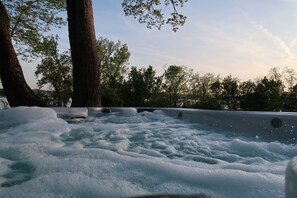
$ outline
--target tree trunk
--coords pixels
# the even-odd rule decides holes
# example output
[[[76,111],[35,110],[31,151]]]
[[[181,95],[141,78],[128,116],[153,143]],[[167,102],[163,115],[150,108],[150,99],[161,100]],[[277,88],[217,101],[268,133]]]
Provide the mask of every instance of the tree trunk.
[[[67,0],[67,12],[68,16],[69,36],[70,41],[71,51],[73,66],[73,88],[72,107],[100,107],[101,105],[100,75],[99,61],[98,52],[96,46],[96,38],[94,26],[94,22],[92,6],[92,0]]]
[[[11,107],[20,106],[47,106],[30,88],[27,84],[24,78],[22,70],[16,54],[12,44],[10,33],[9,18],[6,10],[2,2],[0,0],[0,75],[5,95]]]

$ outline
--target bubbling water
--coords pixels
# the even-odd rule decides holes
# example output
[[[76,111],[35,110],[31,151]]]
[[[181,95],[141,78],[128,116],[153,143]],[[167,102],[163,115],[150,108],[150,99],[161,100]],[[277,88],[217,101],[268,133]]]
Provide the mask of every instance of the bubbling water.
[[[186,123],[167,116],[158,111],[153,113],[145,112],[140,113],[132,112],[113,113],[103,116],[84,119],[74,119],[66,121],[58,118],[53,109],[20,107],[0,111],[0,197],[124,197],[155,194],[198,194],[203,193],[216,197],[284,197],[284,181],[285,169],[288,162],[297,152],[296,145],[277,142],[271,142],[251,136],[238,136],[233,133],[225,131],[220,131],[197,124]]]

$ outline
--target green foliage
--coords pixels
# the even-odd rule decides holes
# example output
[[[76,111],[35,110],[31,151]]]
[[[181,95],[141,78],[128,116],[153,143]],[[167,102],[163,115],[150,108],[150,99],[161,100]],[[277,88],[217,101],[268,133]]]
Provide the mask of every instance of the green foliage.
[[[208,109],[221,109],[219,102],[220,101],[216,99],[214,94],[213,93],[212,88],[213,84],[219,80],[219,76],[215,76],[214,74],[210,73],[206,73],[205,75],[201,76],[197,73],[191,77],[190,82],[191,95],[188,97],[194,99],[195,103],[194,106],[195,108]]]
[[[282,98],[284,102],[283,105],[283,110],[288,111],[297,111],[297,84],[295,84],[290,90],[289,92],[285,93],[284,94]]]
[[[164,77],[165,81],[163,85],[164,90],[167,92],[169,101],[169,105],[172,107],[176,107],[179,97],[183,94],[185,95],[188,90],[188,83],[192,74],[192,70],[187,70],[189,69],[183,66],[170,65],[166,70],[164,74]]]
[[[254,97],[254,101],[256,101],[253,105],[252,110],[266,110],[279,111],[281,110],[282,102],[281,97],[283,93],[283,86],[284,88],[282,81],[273,79],[269,79],[265,77],[259,81],[255,90]]]
[[[123,106],[123,101],[121,95],[122,86],[124,79],[124,77],[128,70],[128,64],[130,53],[127,44],[123,44],[119,41],[116,42],[100,37],[96,42],[97,47],[100,59],[101,72],[101,76],[102,102],[103,106]]]
[[[198,102],[192,106],[192,107],[200,109],[218,110],[222,110],[222,106],[217,99],[211,96],[206,96],[204,99]]]
[[[284,101],[283,102],[284,92],[284,86],[281,80],[269,79],[269,78],[265,76],[265,77],[261,79],[256,82],[249,81],[243,82],[240,86],[240,98],[239,100],[240,104],[240,108],[243,110],[247,110],[268,111],[278,111],[282,110],[283,105]]]
[[[294,91],[294,86],[297,82],[297,72],[295,70],[291,68],[285,67],[282,73],[283,75],[282,74],[284,81],[284,83],[289,91]]]
[[[222,82],[222,93],[221,95],[222,99],[229,110],[238,110],[239,108],[239,99],[238,101],[239,95],[239,80],[236,78],[232,78],[232,76],[230,75],[226,77],[225,77]]]
[[[145,92],[146,92],[145,88],[145,84],[143,76],[143,69],[138,70],[136,67],[132,67],[128,75],[128,79],[126,83],[125,82],[126,88],[126,97],[125,97],[127,100],[125,106],[143,106],[143,105],[145,102]]]
[[[33,90],[36,94],[37,95],[49,106],[53,107],[57,107],[58,106],[57,103],[55,96],[56,95],[52,93],[55,91],[50,90],[46,90],[36,89],[34,90]]]
[[[120,107],[124,106],[125,98],[122,97],[123,87],[120,83],[118,87],[110,87],[105,85],[101,87],[102,93],[102,106],[107,107]]]
[[[35,74],[37,78],[40,76],[42,77],[38,80],[37,85],[40,89],[47,85],[52,92],[48,97],[53,99],[50,105],[53,106],[66,106],[71,96],[72,90],[72,78],[71,59],[68,51],[59,54],[58,45],[58,37],[51,36],[47,38],[44,38],[43,43],[43,48],[40,52],[43,56],[41,63],[37,67]]]
[[[145,101],[147,105],[154,103],[154,99],[159,92],[160,94],[163,77],[164,76],[156,76],[156,72],[151,65],[146,69],[142,69],[143,82],[144,86],[144,90]]]
[[[0,96],[5,96],[4,91],[3,89],[0,89]]]
[[[127,72],[128,68],[127,67],[130,56],[130,53],[127,44],[123,44],[119,41],[115,42],[102,37],[100,37],[96,42],[97,47],[100,58],[101,74],[101,83],[104,84],[110,85],[116,82],[120,82],[120,84],[123,80],[123,75]]]
[[[58,27],[66,24],[65,20],[58,14],[66,9],[65,0],[2,0],[2,1],[8,12],[10,19],[10,32],[13,39],[16,45],[17,51],[23,58],[28,60],[30,58],[37,56],[42,39],[45,32],[49,32],[52,26]]]
[[[185,3],[189,0],[149,0],[144,1],[140,0],[124,0],[122,4],[123,9],[126,16],[133,16],[134,18],[138,18],[139,23],[144,23],[146,24],[148,28],[156,27],[156,28],[160,29],[162,25],[164,25],[166,20],[166,24],[170,24],[172,26],[173,30],[173,31],[177,31],[179,26],[182,26],[185,22],[187,17],[181,14],[177,11],[177,7],[183,7],[184,3]],[[164,11],[168,6],[172,6],[172,10],[173,10],[168,17],[164,17]]]
[[[255,90],[257,86],[258,85],[254,82],[250,80],[249,80],[241,83],[239,87],[240,91],[240,96],[239,100],[240,104],[240,109],[245,110],[251,110],[253,108],[254,104],[254,96]]]
[[[41,76],[38,80],[38,86],[40,90],[48,85],[49,91],[39,91],[38,94],[51,106],[65,106],[71,97],[72,89],[72,81],[71,60],[68,51],[60,53],[58,49],[58,37],[45,37],[40,46],[38,53],[42,55],[43,58],[41,62],[37,67],[35,74],[37,78]],[[127,45],[120,42],[114,42],[104,38],[100,37],[97,41],[98,52],[100,55],[101,74],[102,90],[102,98],[103,106],[124,106],[123,96],[123,87],[124,79],[128,69],[128,62],[130,55]]]
[[[275,81],[281,81],[282,79],[282,75],[280,71],[280,68],[279,68],[273,67],[275,68],[271,68],[268,74],[269,79],[271,79]]]
[[[156,95],[160,93],[160,89],[162,81],[162,77],[158,77],[156,76],[156,72],[151,65],[146,70],[145,68],[137,69],[136,67],[132,67],[128,75],[128,79],[125,84],[125,89],[123,95],[126,96],[125,106],[150,106],[155,103],[155,99]]]

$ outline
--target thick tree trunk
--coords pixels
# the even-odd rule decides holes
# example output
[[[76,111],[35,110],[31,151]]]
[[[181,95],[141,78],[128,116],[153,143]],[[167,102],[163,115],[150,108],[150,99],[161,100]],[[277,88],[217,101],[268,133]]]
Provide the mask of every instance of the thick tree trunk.
[[[4,92],[11,107],[18,106],[45,106],[45,103],[41,101],[41,100],[30,88],[27,84],[24,78],[22,70],[16,54],[12,44],[11,36],[10,35],[9,18],[5,8],[2,2],[0,0],[0,75]]]
[[[69,36],[70,42],[73,67],[73,88],[72,107],[100,107],[101,105],[100,75],[98,52],[96,46],[96,38],[94,26],[94,22],[92,6],[92,0],[67,0],[67,10],[68,16]]]

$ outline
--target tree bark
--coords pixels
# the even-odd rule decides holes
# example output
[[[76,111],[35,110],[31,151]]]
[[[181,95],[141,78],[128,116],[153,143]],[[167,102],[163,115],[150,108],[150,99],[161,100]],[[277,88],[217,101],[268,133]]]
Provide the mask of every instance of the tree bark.
[[[100,73],[99,61],[98,52],[96,46],[96,39],[92,6],[92,0],[67,0],[67,9],[68,19],[69,35],[71,50],[72,59],[73,65],[73,88],[72,107],[101,107]]]
[[[0,0],[0,75],[5,95],[11,107],[20,106],[47,106],[30,88],[27,84],[24,78],[23,72],[12,44],[10,33],[9,18],[6,10],[2,2]]]

